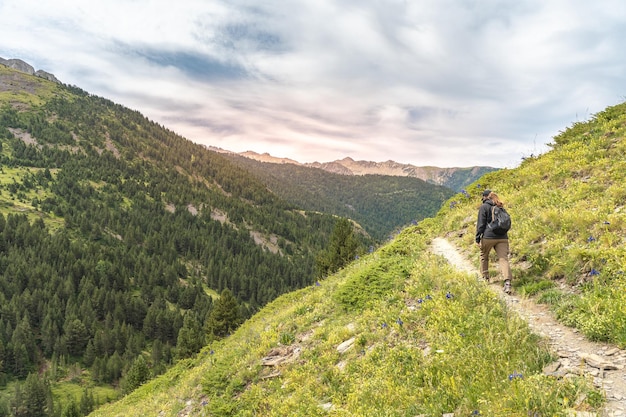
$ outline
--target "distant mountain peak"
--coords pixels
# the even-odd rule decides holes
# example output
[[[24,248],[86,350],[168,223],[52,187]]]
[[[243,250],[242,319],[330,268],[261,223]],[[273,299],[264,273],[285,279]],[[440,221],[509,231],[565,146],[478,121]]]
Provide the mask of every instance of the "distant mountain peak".
[[[16,70],[22,72],[42,78],[57,83],[61,82],[52,74],[42,70],[35,70],[33,66],[24,61],[20,59],[5,59],[0,56],[0,64]]]
[[[378,162],[361,160],[357,161],[348,156],[342,159],[328,162],[301,163],[291,159],[274,157],[267,153],[260,154],[252,151],[237,153],[228,151],[218,148],[210,148],[218,152],[235,154],[261,162],[283,164],[288,163],[296,165],[319,169],[336,174],[345,175],[380,175],[418,178],[433,184],[445,186],[454,190],[458,191],[487,172],[498,170],[498,168],[488,167],[453,167],[443,168],[431,166],[417,166],[409,164],[405,164],[390,160],[383,162]]]

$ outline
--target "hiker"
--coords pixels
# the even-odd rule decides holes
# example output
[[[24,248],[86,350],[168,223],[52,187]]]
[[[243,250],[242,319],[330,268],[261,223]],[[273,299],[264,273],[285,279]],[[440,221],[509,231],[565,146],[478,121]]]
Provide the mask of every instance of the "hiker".
[[[479,208],[475,240],[480,248],[480,268],[482,275],[486,282],[489,282],[489,253],[494,248],[498,258],[500,271],[504,278],[504,293],[511,294],[511,282],[512,276],[509,261],[509,243],[506,230],[503,234],[497,234],[490,226],[494,211],[494,207],[503,207],[503,203],[493,191],[486,189],[482,194],[482,204]]]

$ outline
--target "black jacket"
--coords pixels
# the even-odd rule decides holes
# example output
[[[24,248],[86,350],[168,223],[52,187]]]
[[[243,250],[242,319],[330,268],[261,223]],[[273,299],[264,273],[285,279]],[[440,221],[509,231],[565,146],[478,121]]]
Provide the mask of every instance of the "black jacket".
[[[495,204],[490,200],[486,199],[480,207],[478,213],[475,241],[478,243],[483,239],[508,239],[508,234],[501,235],[497,235],[487,226],[492,220],[492,210]]]

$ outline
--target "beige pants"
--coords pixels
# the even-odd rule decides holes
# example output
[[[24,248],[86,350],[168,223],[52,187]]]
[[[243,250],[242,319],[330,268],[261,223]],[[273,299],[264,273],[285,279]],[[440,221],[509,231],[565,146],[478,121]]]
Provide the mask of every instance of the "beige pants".
[[[483,278],[489,279],[489,253],[494,248],[498,258],[500,272],[504,277],[505,280],[510,280],[512,277],[509,261],[509,244],[508,239],[482,239],[480,245],[480,268]]]

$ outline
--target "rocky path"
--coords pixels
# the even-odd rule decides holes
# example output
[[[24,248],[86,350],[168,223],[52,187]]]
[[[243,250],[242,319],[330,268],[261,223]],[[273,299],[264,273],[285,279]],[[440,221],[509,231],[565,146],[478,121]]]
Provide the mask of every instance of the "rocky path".
[[[536,304],[532,300],[519,297],[514,294],[510,295],[503,294],[501,283],[493,283],[489,286],[501,296],[511,310],[516,312],[527,321],[531,329],[536,333],[547,338],[559,359],[545,368],[544,373],[558,377],[565,377],[569,374],[576,375],[583,373],[593,378],[594,384],[605,391],[607,400],[605,409],[601,414],[581,413],[573,414],[579,416],[626,417],[626,351],[613,346],[589,341],[575,330],[559,323],[545,305]],[[478,271],[468,259],[460,253],[458,249],[445,238],[437,238],[432,241],[431,251],[446,258],[450,264],[462,271],[478,275]]]

